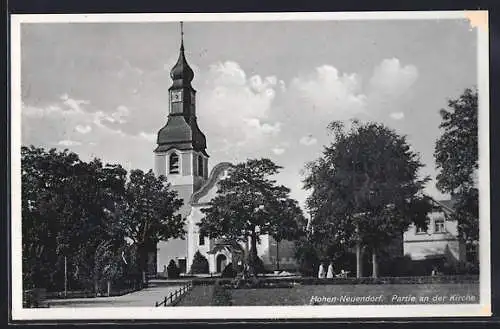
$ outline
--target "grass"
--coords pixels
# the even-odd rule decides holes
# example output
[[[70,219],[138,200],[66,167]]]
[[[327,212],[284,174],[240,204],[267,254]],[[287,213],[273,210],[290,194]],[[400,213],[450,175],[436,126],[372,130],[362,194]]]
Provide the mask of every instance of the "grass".
[[[176,307],[183,306],[211,306],[214,287],[214,285],[196,285],[198,286],[193,286],[191,290],[184,296],[176,306]]]
[[[331,305],[351,305],[370,304],[374,305],[395,304],[440,304],[479,303],[479,283],[448,284],[440,283],[438,284],[362,284],[352,285],[348,284],[338,285],[304,285],[291,288],[268,288],[246,289],[227,289],[231,293],[232,305],[237,306],[269,306],[292,305],[310,305],[314,295],[316,304]],[[178,306],[214,306],[212,298],[214,286],[210,285],[193,286],[191,291],[182,299]],[[367,297],[372,296],[373,300],[365,302],[353,300],[353,297]],[[456,297],[468,297],[466,301]],[[475,297],[475,301],[471,300],[470,296]],[[427,300],[421,298],[428,298]]]
[[[479,285],[471,282],[466,284],[416,284],[354,285],[307,285],[290,288],[262,289],[235,289],[231,291],[234,306],[266,306],[289,305],[311,305],[312,296],[316,297],[317,304],[327,304],[331,305],[340,304],[344,305],[377,304],[436,304],[479,303]],[[342,299],[343,296],[354,297],[374,297],[372,301],[364,302],[346,299]],[[460,301],[460,297],[468,297],[466,301]],[[476,301],[472,301],[470,297],[474,297]],[[422,300],[422,298],[428,297],[428,300]]]

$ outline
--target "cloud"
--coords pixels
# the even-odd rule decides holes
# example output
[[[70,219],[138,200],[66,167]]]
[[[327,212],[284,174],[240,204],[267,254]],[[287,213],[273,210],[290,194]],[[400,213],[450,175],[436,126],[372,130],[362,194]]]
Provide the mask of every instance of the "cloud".
[[[364,112],[366,104],[366,97],[361,91],[361,81],[358,75],[354,74],[340,74],[336,68],[330,65],[323,65],[315,69],[313,73],[294,78],[291,83],[292,93],[296,93],[300,101],[307,104],[315,109],[317,115],[326,115],[334,119],[347,119],[360,112]]]
[[[67,140],[62,140],[58,142],[57,145],[66,146],[74,146],[81,145],[82,143],[77,141]]]
[[[76,131],[82,134],[86,134],[92,131],[92,127],[89,125],[84,125],[86,126],[81,125],[77,125],[75,128]]]
[[[408,90],[418,78],[418,69],[413,65],[402,66],[399,59],[395,58],[383,60],[374,70],[373,75],[370,80],[370,87],[378,93],[395,96],[399,96]]]
[[[405,116],[403,112],[393,112],[389,115],[391,119],[396,120],[400,120],[404,119]]]
[[[111,114],[111,119],[113,120],[112,122],[124,123],[126,122],[125,118],[129,116],[130,112],[128,108],[126,106],[122,105],[121,105],[117,107],[116,111]]]
[[[259,119],[253,118],[249,119],[244,119],[245,122],[248,127],[252,128],[252,131],[258,134],[262,134],[277,135],[281,130],[281,124],[280,122],[274,123],[276,124],[261,123]]]
[[[152,133],[139,132],[139,137],[147,141],[151,142],[155,142],[157,137],[157,135]]]
[[[274,154],[279,155],[283,154],[286,150],[284,148],[280,147],[275,147],[277,148],[273,148],[272,150]]]
[[[262,147],[270,136],[276,136],[282,131],[282,123],[272,118],[272,105],[279,90],[279,81],[277,77],[256,75],[248,76],[241,66],[233,61],[213,63],[207,72],[203,73],[201,77],[203,84],[199,92],[197,102],[197,115],[199,119],[199,125],[206,135],[210,137],[210,145],[217,150],[229,150],[226,141],[230,140],[232,156],[238,152],[247,153],[250,149],[257,150]]]
[[[68,95],[63,95],[58,102],[45,106],[35,106],[23,103],[21,112],[22,118],[22,132],[21,136],[23,145],[34,145],[47,148],[57,147],[72,148],[78,146],[78,153],[82,158],[88,160],[94,157],[100,158],[107,162],[120,163],[127,169],[138,168],[146,170],[152,168],[152,140],[155,136],[151,133],[125,133],[120,126],[120,122],[124,122],[129,111],[125,106],[117,107],[110,115],[101,110],[93,112],[85,107],[91,102],[71,99]],[[123,151],[125,146],[128,151]]]
[[[69,111],[76,112],[78,113],[83,112],[81,105],[88,105],[90,102],[86,100],[79,100],[71,98],[70,98],[68,94],[64,94],[60,96],[60,98],[69,110]]]
[[[310,146],[316,144],[318,140],[310,135],[302,137],[299,141],[299,143],[306,146]]]

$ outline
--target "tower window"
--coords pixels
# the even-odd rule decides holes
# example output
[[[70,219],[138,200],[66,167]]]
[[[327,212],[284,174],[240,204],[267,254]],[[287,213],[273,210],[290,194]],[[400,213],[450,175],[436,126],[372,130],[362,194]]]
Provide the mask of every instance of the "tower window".
[[[200,154],[198,157],[198,176],[204,176],[203,159],[203,158]]]
[[[204,234],[200,233],[199,236],[199,245],[201,246],[205,244],[205,238]]]
[[[169,158],[169,173],[172,174],[178,174],[179,172],[179,157],[176,153],[172,153]]]

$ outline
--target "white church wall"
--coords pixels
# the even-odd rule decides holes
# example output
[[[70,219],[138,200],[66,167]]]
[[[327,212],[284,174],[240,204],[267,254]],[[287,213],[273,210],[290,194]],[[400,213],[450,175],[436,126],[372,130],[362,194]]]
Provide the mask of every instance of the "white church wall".
[[[155,154],[154,159],[154,172],[156,176],[164,175],[165,177],[166,173],[166,158],[164,154]]]

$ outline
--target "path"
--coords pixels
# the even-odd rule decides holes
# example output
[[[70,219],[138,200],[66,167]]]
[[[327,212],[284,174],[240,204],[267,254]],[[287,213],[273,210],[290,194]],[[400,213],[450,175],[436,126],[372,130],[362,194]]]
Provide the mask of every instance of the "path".
[[[149,287],[139,291],[134,292],[121,296],[107,297],[85,298],[57,299],[47,300],[51,308],[68,307],[118,307],[122,306],[129,307],[137,307],[141,306],[150,307],[155,307],[155,302],[159,302],[163,301],[163,298],[183,286],[179,283],[179,285],[157,285]]]

